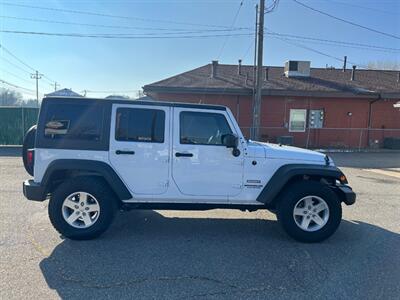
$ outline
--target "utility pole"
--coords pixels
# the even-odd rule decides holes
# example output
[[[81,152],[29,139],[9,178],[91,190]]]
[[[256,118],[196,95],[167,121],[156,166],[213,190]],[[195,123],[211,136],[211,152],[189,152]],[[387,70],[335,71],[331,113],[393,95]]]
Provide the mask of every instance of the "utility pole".
[[[258,18],[258,32],[257,65],[257,70],[256,87],[253,111],[253,135],[252,139],[259,140],[260,136],[260,122],[261,106],[262,94],[261,96],[262,88],[262,77],[263,55],[263,46],[264,24],[264,20],[265,0],[260,0]]]
[[[58,86],[60,85],[56,82],[54,82],[54,91],[57,91],[57,86]]]
[[[40,74],[37,70],[35,73],[31,74],[31,78],[36,80],[36,93],[37,107],[39,107],[39,99],[38,84],[38,80],[42,78],[43,74]]]
[[[256,91],[256,74],[257,54],[257,47],[258,23],[258,9],[259,7],[257,3],[255,6],[255,35],[254,39],[255,39],[254,49],[254,53],[253,72],[253,104],[255,103]],[[254,138],[254,128],[252,127],[250,131],[250,136],[253,140]]]

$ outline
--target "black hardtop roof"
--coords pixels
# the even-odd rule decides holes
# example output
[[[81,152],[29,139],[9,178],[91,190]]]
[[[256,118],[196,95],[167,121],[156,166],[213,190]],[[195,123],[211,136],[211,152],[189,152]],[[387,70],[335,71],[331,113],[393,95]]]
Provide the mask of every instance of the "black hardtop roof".
[[[160,106],[177,107],[190,108],[205,109],[222,110],[226,110],[226,107],[221,105],[200,104],[177,102],[172,102],[160,100],[158,101],[154,100],[146,101],[141,100],[117,99],[94,98],[80,97],[56,96],[51,96],[43,98],[43,102],[52,101],[61,101],[59,102],[65,101],[69,103],[74,101],[79,102],[105,102],[115,104],[132,104],[137,105]]]

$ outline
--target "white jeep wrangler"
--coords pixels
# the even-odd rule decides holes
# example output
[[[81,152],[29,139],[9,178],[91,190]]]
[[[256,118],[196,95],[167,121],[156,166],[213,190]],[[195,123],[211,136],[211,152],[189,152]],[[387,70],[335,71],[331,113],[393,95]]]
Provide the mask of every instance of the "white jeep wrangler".
[[[340,224],[342,215],[341,202],[351,205],[355,202],[356,195],[347,184],[346,178],[329,157],[320,153],[292,147],[249,141],[244,138],[238,125],[229,109],[222,106],[177,103],[78,98],[50,98],[43,99],[37,126],[29,130],[24,141],[23,158],[26,171],[35,177],[23,183],[23,192],[27,199],[41,201],[50,198],[48,209],[51,223],[65,237],[73,239],[89,239],[97,237],[109,227],[117,209],[170,209],[203,210],[219,208],[228,208],[252,211],[266,209],[273,211],[287,233],[298,241],[315,242],[323,240],[332,235]]]

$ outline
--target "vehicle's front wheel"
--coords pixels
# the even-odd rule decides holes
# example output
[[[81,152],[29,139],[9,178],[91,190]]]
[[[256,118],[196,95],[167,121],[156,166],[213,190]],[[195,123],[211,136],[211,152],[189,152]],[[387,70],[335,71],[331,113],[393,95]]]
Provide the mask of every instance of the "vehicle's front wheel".
[[[290,236],[299,241],[304,242],[318,242],[326,239],[332,235],[337,229],[341,221],[342,213],[341,204],[337,196],[327,185],[318,182],[306,181],[292,184],[283,194],[278,204],[278,209],[277,216],[284,229]]]
[[[113,219],[117,207],[115,197],[108,187],[100,180],[90,177],[77,177],[64,182],[52,193],[49,204],[48,210],[50,221],[58,232],[67,238],[79,240],[92,239],[97,237],[107,230]]]

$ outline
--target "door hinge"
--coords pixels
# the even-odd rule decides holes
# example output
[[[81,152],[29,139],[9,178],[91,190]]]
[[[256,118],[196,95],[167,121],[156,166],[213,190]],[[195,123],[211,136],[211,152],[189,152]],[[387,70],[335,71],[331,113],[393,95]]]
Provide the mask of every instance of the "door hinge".
[[[168,181],[160,182],[159,181],[159,186],[162,187],[168,187],[169,185],[169,181],[167,180]]]
[[[241,184],[233,184],[232,187],[236,189],[242,189],[243,187],[243,185]]]

